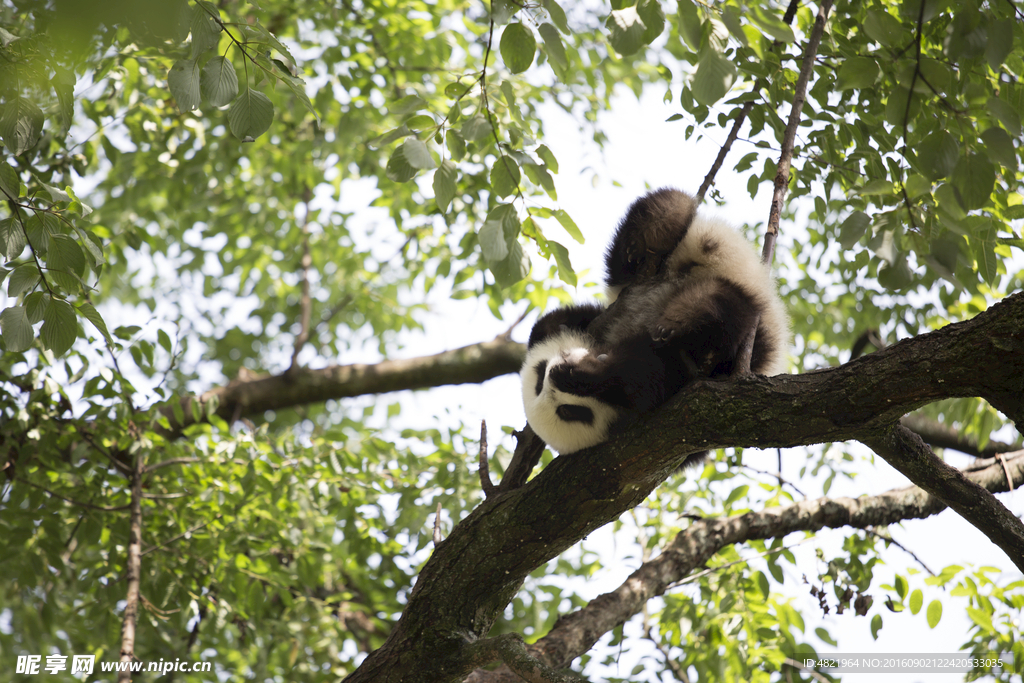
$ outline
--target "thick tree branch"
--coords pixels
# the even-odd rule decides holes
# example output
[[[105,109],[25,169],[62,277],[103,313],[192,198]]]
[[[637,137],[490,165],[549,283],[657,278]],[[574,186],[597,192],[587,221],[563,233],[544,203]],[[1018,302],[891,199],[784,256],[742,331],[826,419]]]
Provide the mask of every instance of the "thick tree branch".
[[[860,439],[893,466],[928,492],[944,501],[950,507],[988,536],[990,540],[1004,551],[1022,572],[1024,572],[1024,523],[1003,506],[993,495],[968,479],[958,470],[936,456],[918,435],[902,425],[897,424],[890,428]]]
[[[1020,449],[1022,444],[1019,440],[1014,444],[991,440],[983,448],[979,448],[977,439],[962,435],[956,430],[942,423],[919,414],[906,415],[901,421],[902,424],[921,436],[924,441],[934,448],[952,449],[970,455],[981,458],[991,458],[1000,453],[1007,453]]]
[[[540,474],[521,487],[489,498],[467,516],[435,550],[420,574],[403,615],[385,642],[350,678],[351,683],[402,677],[403,681],[461,681],[473,668],[463,645],[468,637],[483,638],[531,571],[640,502],[692,452],[715,447],[785,447],[870,438],[888,429],[905,414],[928,403],[950,397],[981,396],[1020,424],[1024,422],[1024,292],[1001,301],[973,319],[904,341],[842,366],[796,376],[748,377],[733,381],[703,381],[692,384],[661,409],[640,419],[637,425],[600,446],[555,458]],[[997,515],[987,523],[999,526],[1004,520]]]
[[[855,498],[820,498],[725,519],[713,518],[698,520],[687,529],[679,533],[658,557],[643,564],[616,589],[596,598],[580,610],[560,618],[550,632],[527,649],[538,661],[550,667],[564,667],[591,649],[602,636],[639,613],[651,598],[659,596],[701,567],[714,555],[729,545],[760,539],[782,538],[791,533],[817,531],[821,529],[849,527],[861,529],[898,523],[905,520],[926,518],[947,509],[945,503],[918,487],[913,486],[893,490],[874,496]],[[1009,490],[1001,466],[991,464],[985,468],[967,473],[965,477],[990,492],[1003,492]],[[506,669],[492,671],[477,671],[468,679],[475,683],[511,683],[516,680]],[[1015,481],[1024,476],[1024,454],[1009,461]]]
[[[211,401],[217,401],[216,414],[226,420],[261,414],[269,410],[279,410],[333,399],[411,389],[417,389],[452,384],[479,383],[497,376],[519,371],[525,354],[525,345],[498,338],[491,341],[475,344],[433,355],[404,360],[390,360],[375,364],[335,365],[320,369],[293,368],[285,373],[234,381],[225,386],[209,390],[198,397],[191,396],[180,399],[185,423],[179,423],[170,407],[162,410],[172,426],[171,437],[179,436],[184,428],[194,423],[192,404],[197,401],[201,409]]]

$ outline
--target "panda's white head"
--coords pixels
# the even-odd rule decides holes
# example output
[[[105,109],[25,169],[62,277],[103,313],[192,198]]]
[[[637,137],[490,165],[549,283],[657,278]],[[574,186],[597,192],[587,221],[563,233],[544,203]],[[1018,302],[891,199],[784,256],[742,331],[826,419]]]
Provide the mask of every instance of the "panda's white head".
[[[551,369],[564,364],[577,364],[592,351],[593,340],[583,332],[564,329],[530,346],[521,374],[523,398],[527,420],[535,433],[560,454],[572,452],[603,442],[607,439],[610,426],[617,416],[615,408],[592,397],[575,395],[558,390],[550,380]]]

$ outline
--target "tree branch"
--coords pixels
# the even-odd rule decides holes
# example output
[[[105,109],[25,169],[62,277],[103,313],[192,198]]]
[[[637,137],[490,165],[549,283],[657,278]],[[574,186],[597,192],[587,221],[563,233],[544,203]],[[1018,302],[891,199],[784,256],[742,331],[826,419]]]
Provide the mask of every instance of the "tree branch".
[[[981,458],[991,458],[1001,453],[1008,453],[1021,448],[1021,442],[1012,443],[990,440],[984,448],[979,448],[977,439],[970,437],[964,436],[954,429],[942,423],[919,414],[910,414],[901,419],[901,423],[922,437],[924,441],[934,448],[952,449],[966,454]]]
[[[227,421],[242,417],[334,399],[410,389],[418,389],[451,384],[478,383],[497,376],[519,371],[525,355],[525,345],[500,339],[496,339],[429,356],[403,360],[389,360],[374,364],[335,365],[320,369],[293,368],[285,373],[259,376],[234,381],[225,386],[209,390],[198,397],[191,396],[180,399],[184,422],[178,422],[170,406],[161,410],[172,426],[169,437],[178,437],[185,428],[196,422],[192,414],[192,404],[197,401],[202,409],[211,401],[217,401],[216,415]]]
[[[125,576],[126,584],[126,593],[121,634],[120,663],[129,665],[135,657],[135,639],[139,608],[141,573],[142,497],[142,481],[145,469],[144,462],[144,450],[139,450],[136,454],[131,479],[131,498],[129,536],[127,547]],[[131,681],[131,672],[130,665],[118,673],[118,683]]]
[[[917,434],[898,423],[889,428],[859,439],[906,476],[930,493],[940,499],[983,533],[995,544],[1003,550],[1019,569],[1024,573],[1024,523],[1003,506],[992,494],[969,480],[958,470],[936,456]]]
[[[794,149],[796,133],[800,120],[800,114],[806,98],[807,87],[825,26],[827,16],[832,6],[832,0],[823,0],[819,8],[817,16],[806,47],[800,73],[794,89],[794,98],[784,136],[774,184],[774,191],[762,254],[762,262],[771,264],[780,221],[781,214],[789,184],[791,163]]]
[[[658,557],[643,564],[617,588],[592,600],[588,605],[559,619],[550,632],[527,648],[537,660],[550,667],[565,666],[574,659],[589,651],[602,636],[639,613],[650,599],[661,595],[701,567],[713,556],[729,545],[759,539],[781,538],[792,533],[817,531],[821,529],[849,527],[863,529],[929,517],[946,509],[945,504],[919,487],[913,486],[866,497],[820,498],[725,519],[711,518],[698,520],[677,535]],[[992,492],[1006,492],[1007,484],[1000,467],[993,463],[989,467],[966,474],[970,480]],[[516,680],[502,669],[488,672],[475,671],[473,683],[506,683]],[[1016,478],[1024,475],[1024,455],[1010,461]]]
[[[558,457],[526,485],[486,499],[439,544],[422,570],[402,616],[382,647],[368,656],[349,683],[402,677],[407,683],[461,681],[473,668],[462,644],[468,636],[484,637],[531,571],[638,504],[692,452],[718,447],[789,447],[850,440],[867,440],[891,427],[902,415],[928,403],[950,397],[981,396],[1019,423],[1024,417],[1024,292],[1002,300],[973,319],[903,341],[842,366],[795,376],[747,377],[734,381],[695,381],[662,408],[639,419],[636,425],[597,447]],[[751,527],[756,518],[709,521],[697,527],[730,538],[759,538],[777,533],[777,529]],[[985,508],[986,522],[999,526],[1004,522],[998,510]],[[1024,545],[1016,556],[1024,557]]]

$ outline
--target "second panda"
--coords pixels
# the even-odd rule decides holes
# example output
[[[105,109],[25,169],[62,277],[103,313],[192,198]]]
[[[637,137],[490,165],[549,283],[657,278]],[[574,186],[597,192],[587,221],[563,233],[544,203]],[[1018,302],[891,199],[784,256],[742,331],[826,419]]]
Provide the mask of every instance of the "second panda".
[[[611,305],[586,304],[561,308],[540,317],[532,330],[521,375],[524,405],[528,423],[546,443],[561,454],[599,444],[637,417],[660,406],[688,383],[702,377],[730,376],[739,352],[756,325],[750,367],[753,373],[771,375],[784,371],[789,339],[789,322],[768,266],[762,264],[754,247],[725,221],[698,213],[696,200],[682,191],[665,188],[636,199],[617,228],[606,254],[606,289]]]

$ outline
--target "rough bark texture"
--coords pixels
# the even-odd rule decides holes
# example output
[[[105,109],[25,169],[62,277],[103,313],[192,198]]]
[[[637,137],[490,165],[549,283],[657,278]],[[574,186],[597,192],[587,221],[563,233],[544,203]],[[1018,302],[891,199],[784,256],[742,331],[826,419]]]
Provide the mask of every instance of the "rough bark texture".
[[[419,577],[403,615],[384,645],[365,660],[349,681],[459,681],[474,669],[471,643],[483,637],[531,571],[641,501],[691,452],[716,447],[788,447],[849,440],[872,440],[891,433],[901,416],[923,405],[949,397],[982,396],[1020,425],[1024,423],[1024,293],[1017,293],[974,318],[903,342],[839,367],[796,376],[752,377],[727,382],[705,381],[691,385],[660,410],[643,418],[634,428],[597,447],[559,457],[525,486],[488,499],[453,529],[452,534],[436,548]],[[910,471],[916,482],[949,503],[948,477],[930,468]],[[1012,525],[1008,511],[997,503],[979,514],[986,533]],[[900,461],[900,448],[880,455]],[[748,523],[733,520],[713,533],[725,533],[731,525]]]
[[[479,383],[497,376],[519,371],[525,354],[525,346],[500,337],[491,341],[475,344],[434,355],[405,360],[390,360],[375,364],[335,365],[320,369],[293,368],[283,373],[234,381],[225,386],[209,390],[198,397],[181,398],[184,420],[180,422],[169,408],[162,411],[173,427],[170,436],[178,436],[183,429],[196,422],[192,415],[193,404],[198,402],[201,416],[210,401],[217,401],[216,415],[228,421],[273,410],[279,410],[346,397],[465,383]]]
[[[698,520],[681,533],[655,558],[643,564],[616,589],[596,598],[585,607],[558,620],[550,632],[527,649],[536,660],[549,667],[558,668],[569,666],[574,659],[589,651],[602,636],[637,614],[650,599],[662,595],[675,583],[685,578],[729,544],[758,539],[781,538],[791,533],[843,527],[868,528],[928,517],[946,509],[945,503],[918,487],[914,486],[889,491],[879,495],[859,498],[822,498],[798,502],[788,506],[749,513],[735,518]],[[971,481],[993,493],[1010,490],[1004,470],[999,464],[991,464],[984,468],[966,474]],[[520,679],[502,666],[496,671],[477,670],[467,678],[467,683],[512,683]],[[1008,470],[1017,486],[1024,480],[1024,453],[1008,462]]]

